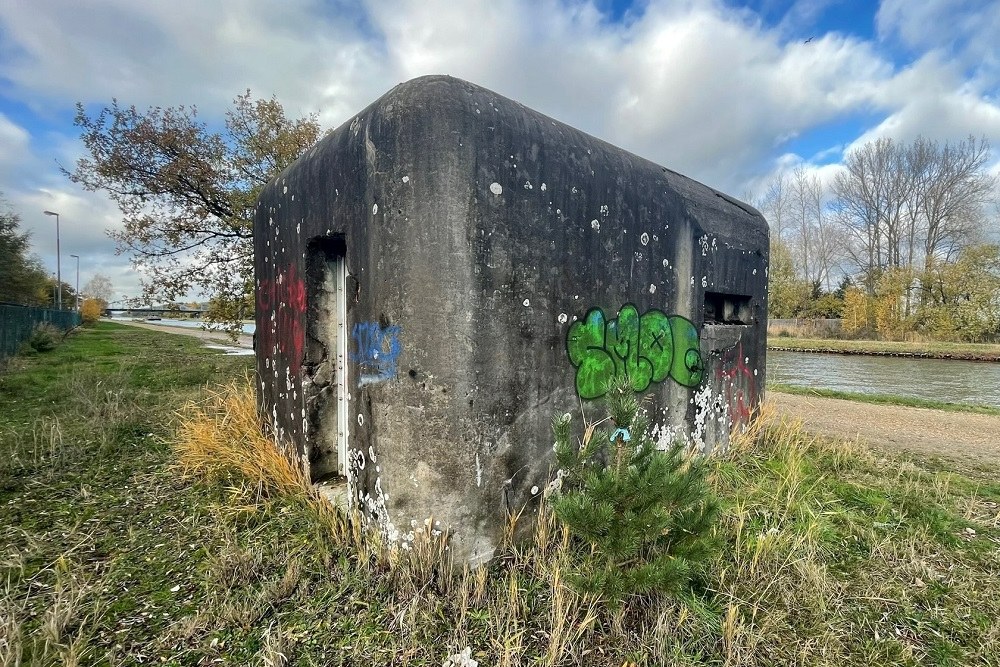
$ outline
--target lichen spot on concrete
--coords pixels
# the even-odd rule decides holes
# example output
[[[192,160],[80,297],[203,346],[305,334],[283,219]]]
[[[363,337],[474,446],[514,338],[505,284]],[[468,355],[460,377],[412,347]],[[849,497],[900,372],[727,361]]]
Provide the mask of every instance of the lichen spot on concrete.
[[[530,300],[527,298],[525,298],[523,302],[523,306],[528,307],[530,306]]]
[[[600,223],[597,219],[593,219],[591,222],[591,228],[599,232],[600,230]]]
[[[372,211],[373,215],[377,215],[378,211],[378,205],[376,202],[373,206]]]
[[[401,180],[402,180],[403,183],[408,183],[410,179],[408,175],[404,175]]]
[[[489,187],[490,191],[495,195],[501,195],[503,190],[501,185],[497,182],[493,182]]]
[[[568,317],[566,313],[560,313],[558,316],[557,320],[560,324],[564,324],[568,321]]]
[[[649,287],[649,290],[650,294],[655,294],[656,290],[656,285],[651,283]]]
[[[644,246],[648,245],[649,241],[650,238],[648,233],[645,232],[641,234],[640,239],[641,244]]]
[[[540,190],[544,192],[545,191],[547,190],[547,186],[546,183],[542,182],[540,186]]]

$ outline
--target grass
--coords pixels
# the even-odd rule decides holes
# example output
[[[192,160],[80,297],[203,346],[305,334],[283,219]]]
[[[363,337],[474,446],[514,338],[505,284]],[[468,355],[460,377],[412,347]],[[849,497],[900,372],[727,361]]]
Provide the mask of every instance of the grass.
[[[939,401],[895,395],[883,394],[873,394],[818,388],[812,388],[780,383],[769,383],[766,389],[791,394],[841,399],[874,404],[893,405],[939,410],[953,412],[960,412],[1000,416],[1000,409],[990,406]]]
[[[858,446],[812,438],[795,425],[766,419],[713,462],[712,484],[726,505],[718,529],[724,547],[682,599],[637,599],[615,611],[564,586],[564,574],[576,556],[573,544],[547,513],[520,519],[535,522],[535,542],[504,547],[489,565],[473,571],[440,565],[444,534],[430,521],[412,552],[391,551],[365,532],[359,521],[321,502],[292,463],[274,455],[271,443],[256,427],[245,358],[229,358],[200,349],[193,339],[106,324],[76,335],[52,353],[15,361],[0,379],[0,447],[0,508],[0,665],[92,664],[423,665],[462,664],[461,651],[484,665],[1000,665],[1000,547],[1000,484],[875,454]]]
[[[768,336],[768,345],[770,349],[879,355],[894,355],[991,361],[1000,361],[1000,344],[987,344],[944,342],[906,342],[807,338]]]

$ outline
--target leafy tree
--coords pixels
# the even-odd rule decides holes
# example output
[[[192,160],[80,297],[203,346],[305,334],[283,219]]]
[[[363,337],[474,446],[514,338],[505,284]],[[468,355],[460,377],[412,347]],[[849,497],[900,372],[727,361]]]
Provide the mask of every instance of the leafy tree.
[[[922,276],[923,302],[919,313],[920,325],[923,330],[938,338],[983,342],[995,340],[1000,336],[1000,246],[987,244],[965,248],[955,262],[935,261]]]
[[[874,298],[875,324],[879,337],[884,340],[903,340],[907,334],[915,329],[916,321],[915,315],[917,302],[914,272],[908,268],[895,268],[882,272],[876,285],[876,293]]]
[[[798,316],[806,309],[812,291],[812,287],[808,282],[797,277],[791,254],[786,244],[779,239],[772,238],[771,242],[770,257],[768,272],[768,312],[770,318],[790,318]]]
[[[318,140],[320,129],[315,115],[290,121],[277,99],[253,99],[249,90],[236,98],[226,117],[224,132],[214,132],[198,118],[196,107],[155,107],[140,112],[133,106],[120,106],[117,100],[93,116],[79,103],[75,122],[89,155],[79,160],[68,178],[89,190],[106,192],[118,205],[124,217],[122,231],[113,233],[120,251],[130,254],[135,267],[150,277],[143,285],[145,301],[173,301],[196,287],[216,299],[238,301],[252,288],[252,222],[257,194],[266,183]]]
[[[105,306],[102,305],[101,301],[95,298],[85,298],[82,304],[80,311],[81,317],[84,324],[92,324],[98,321],[100,318]]]
[[[588,428],[579,448],[571,440],[569,415],[554,420],[556,460],[561,468],[559,491],[549,497],[555,515],[585,547],[578,569],[567,578],[579,591],[597,594],[614,605],[631,596],[652,593],[678,593],[688,585],[699,565],[712,554],[715,543],[709,535],[720,509],[706,482],[707,469],[703,460],[689,456],[680,441],[666,451],[659,451],[650,433],[650,426],[627,377],[614,383],[605,397],[613,427],[599,430]]]
[[[38,259],[29,255],[30,233],[20,231],[20,215],[9,208],[0,192],[0,301],[34,306],[45,305],[48,301],[48,276]]]
[[[845,290],[843,302],[842,319],[842,327],[844,332],[848,334],[858,336],[870,334],[874,329],[874,313],[873,300],[862,290],[854,286],[850,286]]]

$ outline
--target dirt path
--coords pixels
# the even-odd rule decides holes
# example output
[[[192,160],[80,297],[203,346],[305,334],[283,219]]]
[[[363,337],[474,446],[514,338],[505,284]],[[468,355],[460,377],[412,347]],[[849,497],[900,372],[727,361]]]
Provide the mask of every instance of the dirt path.
[[[849,440],[859,440],[875,447],[898,452],[910,452],[921,455],[946,458],[963,466],[1000,468],[1000,417],[996,416],[899,406],[870,404],[839,399],[794,395],[771,391],[767,398],[774,402],[780,415],[801,420],[808,431]]]

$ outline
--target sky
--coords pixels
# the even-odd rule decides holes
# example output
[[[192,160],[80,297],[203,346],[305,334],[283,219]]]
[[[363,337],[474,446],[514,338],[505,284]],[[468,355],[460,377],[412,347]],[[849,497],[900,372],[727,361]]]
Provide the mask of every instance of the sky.
[[[139,279],[106,233],[121,226],[119,210],[102,194],[83,191],[63,175],[84,153],[73,118],[77,101],[94,113],[113,100],[139,107],[196,105],[203,120],[218,125],[234,97],[249,88],[256,97],[277,96],[291,118],[317,112],[323,128],[335,128],[398,83],[426,74],[447,74],[471,81],[736,197],[762,192],[774,175],[800,165],[830,182],[848,150],[881,136],[907,142],[920,135],[945,142],[983,136],[1000,149],[1000,0],[497,0],[0,0],[0,191],[32,235],[33,251],[55,272],[55,219],[42,211],[59,212],[63,281],[73,284],[79,254],[81,287],[98,271],[112,280],[118,297],[137,295]],[[997,156],[990,170],[1000,173]]]

